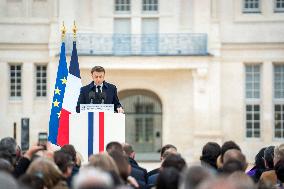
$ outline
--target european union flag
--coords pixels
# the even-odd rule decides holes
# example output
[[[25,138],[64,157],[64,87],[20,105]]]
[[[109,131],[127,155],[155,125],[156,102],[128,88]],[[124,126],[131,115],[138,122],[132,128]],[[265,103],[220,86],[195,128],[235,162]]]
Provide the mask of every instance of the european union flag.
[[[59,123],[60,116],[62,107],[62,103],[64,98],[65,89],[66,85],[68,72],[66,59],[65,48],[65,44],[63,41],[61,47],[60,58],[57,73],[56,84],[55,84],[53,100],[51,110],[49,125],[49,135],[48,139],[51,143],[56,144],[57,144],[57,139]]]

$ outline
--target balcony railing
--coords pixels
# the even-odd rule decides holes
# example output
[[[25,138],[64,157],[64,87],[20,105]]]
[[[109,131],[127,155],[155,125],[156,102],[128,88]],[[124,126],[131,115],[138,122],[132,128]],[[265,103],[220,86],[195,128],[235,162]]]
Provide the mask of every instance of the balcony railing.
[[[82,33],[78,33],[77,36],[77,48],[78,54],[83,55],[150,55],[193,55],[207,55],[207,34],[193,34],[189,33],[179,34],[146,34],[142,35],[130,34],[104,34]],[[66,52],[71,54],[72,48],[72,40],[73,36],[68,33],[66,41]]]

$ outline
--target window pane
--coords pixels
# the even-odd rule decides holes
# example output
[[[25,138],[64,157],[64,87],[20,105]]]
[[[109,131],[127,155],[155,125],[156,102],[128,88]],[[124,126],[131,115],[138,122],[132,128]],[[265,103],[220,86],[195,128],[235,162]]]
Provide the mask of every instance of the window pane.
[[[245,82],[246,98],[249,99],[253,98],[254,99],[259,99],[260,97],[260,65],[245,65]]]
[[[47,77],[46,79],[47,73],[46,74],[47,70],[47,66],[45,65],[37,65],[36,68],[36,96],[39,97],[45,97],[46,95],[46,90],[47,86],[46,88],[47,82],[46,84]]]

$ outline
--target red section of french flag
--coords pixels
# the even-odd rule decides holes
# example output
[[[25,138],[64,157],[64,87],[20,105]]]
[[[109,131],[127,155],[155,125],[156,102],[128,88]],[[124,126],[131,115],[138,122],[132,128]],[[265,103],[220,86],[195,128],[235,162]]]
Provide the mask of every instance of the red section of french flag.
[[[59,124],[58,133],[57,142],[60,146],[64,146],[65,144],[69,144],[69,118],[70,112],[62,108],[61,111],[60,119],[59,120]]]

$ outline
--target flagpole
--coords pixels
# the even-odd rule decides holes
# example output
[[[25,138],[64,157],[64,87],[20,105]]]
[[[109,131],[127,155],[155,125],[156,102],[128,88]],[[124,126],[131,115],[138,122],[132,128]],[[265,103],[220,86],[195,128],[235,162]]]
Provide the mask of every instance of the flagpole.
[[[74,19],[73,29],[72,27],[73,35],[73,41],[76,41],[76,39],[77,27],[75,21]]]
[[[62,23],[61,32],[61,38],[63,42],[65,40],[66,32],[66,28],[64,24],[64,20]]]

